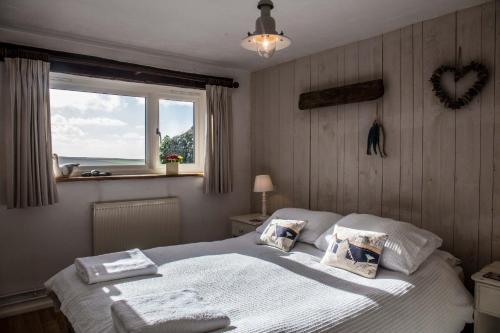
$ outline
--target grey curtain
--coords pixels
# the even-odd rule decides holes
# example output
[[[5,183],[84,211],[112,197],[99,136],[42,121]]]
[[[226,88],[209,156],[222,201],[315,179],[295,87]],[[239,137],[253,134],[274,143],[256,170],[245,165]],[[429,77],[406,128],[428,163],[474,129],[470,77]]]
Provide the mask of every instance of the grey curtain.
[[[220,86],[210,85],[206,85],[207,105],[207,130],[206,151],[204,181],[204,189],[205,193],[225,193],[232,192],[232,122],[231,97],[229,88]]]
[[[49,94],[49,61],[16,57],[7,57],[4,59],[5,65],[4,82],[7,86],[5,93],[6,103],[4,115],[6,171],[6,199],[8,208],[21,208],[50,205],[56,203],[58,199],[52,168],[52,157]]]

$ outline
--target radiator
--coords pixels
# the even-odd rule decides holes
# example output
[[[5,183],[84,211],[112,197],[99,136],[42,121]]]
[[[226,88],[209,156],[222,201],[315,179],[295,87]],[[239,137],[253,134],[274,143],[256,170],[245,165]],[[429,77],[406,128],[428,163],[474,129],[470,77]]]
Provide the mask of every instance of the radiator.
[[[176,244],[180,242],[180,214],[179,199],[175,197],[169,197],[167,198],[114,202],[98,202],[93,204],[93,251],[95,255],[104,253],[113,252],[134,248],[138,248],[145,249],[160,246]]]

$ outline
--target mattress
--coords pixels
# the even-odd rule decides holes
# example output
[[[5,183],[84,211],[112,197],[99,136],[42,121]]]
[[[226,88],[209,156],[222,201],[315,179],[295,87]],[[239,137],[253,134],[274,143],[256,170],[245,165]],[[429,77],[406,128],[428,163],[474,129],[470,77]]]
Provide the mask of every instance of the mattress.
[[[414,274],[409,276],[380,268],[376,279],[368,279],[343,270],[319,264],[323,252],[311,245],[299,242],[289,254],[264,245],[256,245],[256,232],[239,237],[220,241],[189,244],[155,248],[143,252],[159,266],[159,274],[88,285],[83,283],[78,277],[73,265],[59,272],[46,283],[46,287],[57,295],[61,303],[61,309],[71,323],[77,333],[114,333],[110,312],[111,302],[133,296],[191,288],[197,290],[203,298],[227,313],[231,320],[231,325],[226,331],[237,333],[242,332],[454,332],[460,332],[467,322],[472,322],[472,297],[463,285],[452,267],[437,255],[431,255]]]

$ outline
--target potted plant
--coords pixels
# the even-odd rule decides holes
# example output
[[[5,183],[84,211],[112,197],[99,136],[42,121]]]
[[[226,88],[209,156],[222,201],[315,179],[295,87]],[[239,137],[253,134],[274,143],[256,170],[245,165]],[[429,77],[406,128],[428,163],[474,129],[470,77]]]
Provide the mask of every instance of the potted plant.
[[[173,154],[172,154],[165,157],[166,167],[166,174],[169,175],[176,175],[178,174],[179,164],[182,163],[183,158],[181,155]]]

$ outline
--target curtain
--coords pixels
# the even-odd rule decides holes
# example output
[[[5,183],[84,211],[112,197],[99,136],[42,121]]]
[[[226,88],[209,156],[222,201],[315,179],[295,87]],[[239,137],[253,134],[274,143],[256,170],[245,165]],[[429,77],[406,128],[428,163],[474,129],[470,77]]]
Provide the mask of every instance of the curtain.
[[[229,92],[229,88],[215,85],[206,85],[207,105],[207,132],[204,183],[204,189],[205,193],[225,193],[232,192],[232,142],[231,138],[232,134],[232,130],[231,97]]]
[[[5,91],[6,105],[4,115],[6,171],[6,200],[8,208],[20,208],[50,205],[56,203],[58,199],[52,167],[52,152],[49,96],[49,61],[41,56],[36,54],[26,57],[18,52],[17,56],[11,57],[7,54],[4,60],[5,64],[4,83],[7,87]]]

